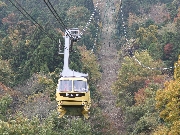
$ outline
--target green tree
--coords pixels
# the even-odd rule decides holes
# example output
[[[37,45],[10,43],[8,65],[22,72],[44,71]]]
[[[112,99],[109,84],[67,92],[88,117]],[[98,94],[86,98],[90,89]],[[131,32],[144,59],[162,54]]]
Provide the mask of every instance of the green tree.
[[[88,50],[87,51],[85,46],[82,47],[78,47],[80,51],[82,64],[83,64],[82,70],[87,73],[89,74],[89,78],[91,82],[91,84],[96,84],[99,79],[101,78],[101,74],[99,70],[100,70],[99,65],[97,63],[96,57],[94,53]]]
[[[161,46],[157,43],[151,43],[148,48],[148,51],[151,56],[154,60],[158,60],[161,59],[161,58],[163,54]]]
[[[67,18],[68,22],[68,26],[71,27],[77,27],[86,25],[85,23],[87,22],[90,16],[90,13],[88,9],[84,7],[70,7],[68,11],[67,10],[67,14],[68,20]]]
[[[1,44],[0,49],[0,57],[4,60],[8,60],[12,58],[13,50],[13,46],[11,40],[7,37],[5,38],[4,39]]]
[[[92,135],[91,131],[91,127],[89,123],[85,121],[84,121],[81,119],[76,119],[71,121],[71,126],[70,126],[65,130],[64,131],[63,135],[68,135],[66,134],[71,135]]]
[[[8,86],[12,86],[13,84],[14,78],[13,73],[10,66],[9,61],[5,60],[1,60],[0,58],[0,82],[1,82]]]
[[[74,50],[70,52],[70,58],[69,56],[70,62],[69,66],[71,70],[72,68],[73,70],[81,72],[82,68],[82,64],[80,51],[76,48],[78,47],[74,47],[73,49]],[[73,45],[76,46],[76,44]]]
[[[6,36],[5,35],[5,31],[3,31],[5,27],[2,21],[2,19],[6,16],[7,12],[6,8],[7,6],[5,2],[1,1],[0,2],[0,29],[2,30],[0,35],[1,35],[0,37],[2,37]],[[4,34],[2,35],[1,34],[4,32]],[[3,35],[4,35],[4,36],[3,36]]]
[[[2,97],[1,96],[0,103],[0,120],[5,120],[8,118],[6,116],[8,115],[8,111],[9,107],[12,102],[12,97],[10,95],[6,95]]]
[[[149,27],[147,28],[140,27],[138,31],[137,29],[137,42],[141,43],[140,44],[140,48],[143,49],[147,49],[151,42],[152,43],[156,43],[157,41],[157,31],[158,27],[155,25],[149,25]]]
[[[41,121],[36,117],[35,117],[32,119],[28,119],[24,117],[20,114],[14,119],[10,119],[9,121],[5,122],[1,120],[0,121],[0,134],[37,134],[41,135],[48,134],[55,134],[55,131],[52,130],[53,126],[53,122],[49,119],[44,121],[41,123]]]
[[[94,7],[93,0],[85,0],[84,2],[84,6],[89,10],[92,12],[94,11]]]

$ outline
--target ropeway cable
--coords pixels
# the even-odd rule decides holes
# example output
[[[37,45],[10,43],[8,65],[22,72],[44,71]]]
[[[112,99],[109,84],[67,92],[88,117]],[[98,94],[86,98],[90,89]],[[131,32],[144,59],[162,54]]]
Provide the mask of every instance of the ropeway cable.
[[[94,10],[91,15],[88,21],[84,27],[82,31],[81,33],[80,31],[80,36],[82,37],[84,33],[85,32],[92,21],[93,17],[94,18],[96,11],[97,13],[97,10],[100,15],[100,10],[98,10],[98,5],[101,4],[101,0],[100,0],[96,2]],[[91,50],[93,52],[94,52],[94,48],[95,48],[97,43],[98,33],[99,29],[97,25],[96,30],[95,37],[93,46]],[[98,19],[98,24],[100,20],[101,19]]]
[[[50,39],[56,41],[56,39],[50,36],[40,24],[35,20],[34,19],[21,5],[16,1],[18,0],[15,0],[15,1],[21,9],[20,9],[16,6],[17,5],[13,3],[12,0],[9,0],[10,3],[19,11],[21,11],[19,12],[23,14],[23,16],[24,16],[29,20],[30,19],[33,24],[37,27],[39,26],[40,30],[44,32]],[[25,12],[24,14],[22,11],[22,10]],[[31,18],[28,18],[29,17]]]
[[[95,13],[98,9],[98,3],[99,5],[101,1],[101,0],[100,1],[100,2],[98,1],[96,2],[94,10],[89,19],[89,21],[88,21],[80,34],[81,37],[87,29],[91,22],[94,17]],[[100,12],[99,13],[100,15]]]
[[[50,1],[48,0],[44,0],[44,1],[48,8],[56,19],[61,26],[62,24],[63,29],[66,31],[67,31],[68,36],[71,37],[72,37],[71,33],[69,32],[66,26],[63,22],[62,20],[55,9],[54,8]]]
[[[54,16],[60,25],[62,25],[64,30],[65,30],[69,33],[67,33],[69,37],[72,37],[71,33],[69,32],[67,28],[58,14],[49,0],[44,0],[44,1],[48,8]],[[92,20],[95,14],[95,12],[97,9],[99,3],[98,1],[95,5],[95,8],[93,12],[90,17],[89,21],[88,22],[83,30],[84,31],[80,33],[80,36],[84,35],[83,34],[83,32],[85,32]],[[96,32],[96,36],[97,38],[97,34]],[[98,30],[98,27],[97,28]],[[96,39],[95,40],[96,42]],[[94,46],[93,47],[94,49]]]

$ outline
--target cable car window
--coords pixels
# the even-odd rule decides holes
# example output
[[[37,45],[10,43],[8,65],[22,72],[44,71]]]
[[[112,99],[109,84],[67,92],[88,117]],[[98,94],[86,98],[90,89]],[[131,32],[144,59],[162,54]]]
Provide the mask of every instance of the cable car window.
[[[60,80],[58,87],[58,91],[72,91],[72,80]]]
[[[77,92],[87,92],[88,90],[87,86],[87,82],[85,81],[79,80],[75,80],[73,81],[74,91]]]

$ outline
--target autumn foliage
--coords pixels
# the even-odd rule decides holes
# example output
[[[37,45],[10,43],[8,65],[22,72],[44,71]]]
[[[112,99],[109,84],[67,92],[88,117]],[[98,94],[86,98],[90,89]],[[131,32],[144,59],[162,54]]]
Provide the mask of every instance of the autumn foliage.
[[[165,124],[164,125],[167,130],[163,131],[165,132],[166,131],[166,134],[172,135],[176,135],[180,134],[180,106],[180,78],[179,74],[180,70],[180,60],[176,63],[175,62],[174,76],[174,80],[169,81],[164,84],[164,89],[158,90],[156,94],[156,107],[160,112],[160,117],[164,120]],[[156,135],[157,133],[162,134],[161,129],[160,131],[159,127],[155,133]],[[165,125],[167,124],[168,126]],[[180,56],[178,57],[180,58]]]
[[[164,53],[166,58],[169,58],[171,55],[173,47],[173,46],[174,45],[169,43],[165,45],[164,48]]]

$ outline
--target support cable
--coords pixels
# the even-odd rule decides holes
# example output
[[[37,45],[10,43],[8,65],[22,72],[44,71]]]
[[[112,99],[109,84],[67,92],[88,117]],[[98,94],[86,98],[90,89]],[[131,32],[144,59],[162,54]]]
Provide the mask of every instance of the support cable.
[[[63,28],[64,30],[68,32],[69,33],[67,33],[70,38],[72,37],[71,33],[69,32],[66,26],[63,22],[62,20],[55,9],[54,8],[50,1],[48,0],[44,0],[44,2],[47,6],[48,8],[51,12],[58,22]]]
[[[8,1],[21,13],[29,20],[30,19],[33,24],[37,27],[39,26],[40,30],[44,32],[50,39],[56,41],[56,39],[49,35],[41,25],[35,20],[34,19],[25,9],[21,6],[17,0],[15,0],[15,1],[21,9],[18,8],[15,3],[11,2],[13,1],[11,0]],[[22,10],[25,12],[24,14],[22,11]]]

